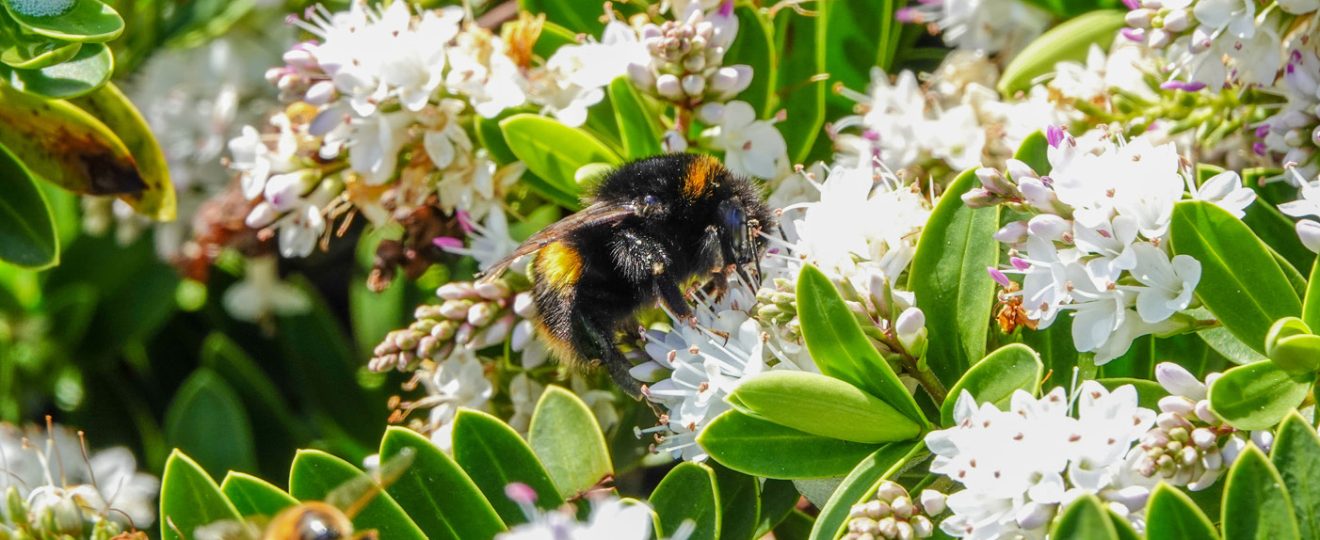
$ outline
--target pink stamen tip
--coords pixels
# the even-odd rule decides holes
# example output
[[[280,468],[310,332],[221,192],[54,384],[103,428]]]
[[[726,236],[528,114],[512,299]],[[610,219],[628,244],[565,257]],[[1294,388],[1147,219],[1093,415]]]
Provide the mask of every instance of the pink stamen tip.
[[[456,212],[456,219],[458,220],[460,227],[466,235],[471,235],[475,229],[472,225],[470,214],[465,210],[460,210]]]
[[[997,268],[991,267],[987,267],[987,271],[994,281],[1003,287],[1009,287],[1011,283],[1007,275]]]
[[[1025,270],[1030,268],[1031,264],[1027,261],[1018,257],[1011,257],[1010,260],[1011,265],[1018,270]]]
[[[443,236],[435,238],[432,242],[435,246],[444,249],[456,249],[464,247],[464,242],[460,239],[453,237]]]
[[[531,487],[526,484],[518,482],[508,484],[505,488],[506,496],[510,499],[519,504],[534,504],[537,499],[537,494]]]
[[[1066,133],[1062,127],[1058,125],[1049,125],[1046,129],[1047,142],[1051,147],[1058,148],[1062,141],[1064,140]]]

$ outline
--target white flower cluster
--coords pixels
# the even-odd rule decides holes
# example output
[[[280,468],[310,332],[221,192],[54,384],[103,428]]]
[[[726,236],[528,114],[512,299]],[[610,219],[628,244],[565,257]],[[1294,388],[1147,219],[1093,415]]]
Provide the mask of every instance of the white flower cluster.
[[[1311,46],[1291,50],[1282,81],[1287,101],[1283,107],[1257,126],[1256,135],[1262,140],[1256,143],[1256,152],[1262,155],[1271,152],[1282,155],[1281,162],[1290,170],[1287,178],[1306,184],[1314,180],[1320,172],[1320,57],[1317,53],[1317,44],[1313,42]],[[1307,246],[1316,251],[1314,240]]]
[[[108,520],[138,528],[146,528],[156,520],[156,499],[160,486],[158,478],[137,471],[137,463],[131,451],[120,446],[88,453],[80,434],[64,426],[51,425],[44,429],[33,426],[23,430],[7,424],[0,426],[0,494],[16,487],[32,514],[39,516],[49,511],[59,515],[80,517],[78,522]]]
[[[1283,60],[1283,43],[1288,35],[1308,35],[1308,31],[1294,32],[1294,23],[1316,10],[1320,4],[1312,0],[1286,0],[1264,6],[1256,0],[1124,0],[1131,9],[1126,19],[1130,27],[1123,32],[1128,39],[1145,43],[1152,48],[1165,50],[1170,79],[1165,88],[1192,91],[1206,89],[1216,93],[1227,84],[1272,86]]]
[[[1148,477],[1156,477],[1176,486],[1184,486],[1193,491],[1203,490],[1211,486],[1231,465],[1247,444],[1254,444],[1268,453],[1274,436],[1269,430],[1251,432],[1250,436],[1230,426],[1211,410],[1207,389],[1221,374],[1211,372],[1203,383],[1184,368],[1174,363],[1162,363],[1156,366],[1156,378],[1170,395],[1161,399],[1155,425],[1141,439],[1138,447],[1141,452],[1136,464],[1138,472]]]
[[[1072,338],[1078,351],[1095,353],[1095,362],[1101,365],[1125,353],[1135,338],[1152,333],[1163,334],[1183,330],[1188,322],[1174,315],[1190,306],[1201,271],[1200,262],[1187,255],[1169,256],[1167,239],[1173,207],[1190,187],[1192,198],[1212,201],[1240,218],[1256,193],[1243,187],[1236,173],[1224,172],[1197,188],[1187,175],[1173,143],[1156,146],[1142,136],[1124,144],[1096,134],[1077,140],[1053,126],[1048,131],[1050,174],[1042,175],[1021,161],[1009,160],[1007,179],[998,169],[978,169],[982,186],[963,195],[964,201],[973,206],[1010,202],[1032,217],[1009,223],[996,233],[996,239],[1013,247],[1007,268],[989,270],[996,281],[1009,290],[1016,287],[1005,274],[1022,275],[1021,291],[1008,293],[1021,296],[1027,317],[1043,328],[1050,326],[1062,311],[1073,311]]]
[[[954,413],[955,427],[930,433],[924,441],[935,455],[930,472],[944,475],[964,488],[948,496],[946,503],[952,514],[940,522],[940,529],[951,536],[974,539],[1043,538],[1060,510],[1082,495],[1093,494],[1105,501],[1110,510],[1139,526],[1152,481],[1136,473],[1133,464],[1143,454],[1132,446],[1155,422],[1156,412],[1138,406],[1136,388],[1126,384],[1111,392],[1095,381],[1085,381],[1072,397],[1060,386],[1039,398],[1019,389],[1013,394],[1008,411],[1000,410],[992,403],[978,403],[966,390],[958,397]]]
[[[530,521],[495,536],[496,540],[644,540],[652,538],[652,511],[646,504],[635,501],[627,501],[610,496],[592,498],[590,514],[586,521],[578,521],[576,508],[570,505],[549,511],[542,511],[535,506],[536,492],[526,484],[514,483],[506,487],[506,495],[521,507]],[[680,535],[685,538],[691,531]]]
[[[1003,53],[1010,58],[1042,33],[1050,22],[1049,14],[1029,3],[1018,0],[923,0],[913,6],[902,8],[897,14],[897,18],[905,22],[928,25],[935,31],[940,32],[945,44],[961,50],[968,50],[986,53]]]

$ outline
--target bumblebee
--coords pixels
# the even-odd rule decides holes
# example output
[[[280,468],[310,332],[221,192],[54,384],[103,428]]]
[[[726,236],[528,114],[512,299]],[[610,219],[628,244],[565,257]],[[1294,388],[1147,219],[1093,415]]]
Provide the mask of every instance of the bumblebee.
[[[505,259],[487,268],[484,279],[491,279],[503,272],[515,259],[536,252],[530,268],[538,331],[559,359],[576,365],[605,366],[615,383],[635,398],[641,397],[641,385],[628,373],[632,366],[619,350],[616,333],[634,325],[636,313],[661,301],[678,320],[695,321],[683,287],[694,277],[721,281],[734,271],[746,276],[748,267],[758,260],[765,247],[760,231],[774,227],[774,216],[762,200],[754,181],[732,174],[715,158],[694,154],[668,154],[627,163],[607,174],[600,182],[587,207],[533,235]]]

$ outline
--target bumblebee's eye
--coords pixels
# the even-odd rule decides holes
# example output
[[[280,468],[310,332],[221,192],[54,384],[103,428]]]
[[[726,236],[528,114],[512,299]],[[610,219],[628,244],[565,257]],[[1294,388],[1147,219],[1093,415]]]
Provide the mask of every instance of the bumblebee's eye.
[[[303,513],[298,522],[297,539],[302,540],[340,540],[347,537],[347,532],[340,529],[340,525],[336,523],[335,517],[319,511],[308,511]]]
[[[659,200],[656,196],[648,194],[644,196],[643,200],[643,204],[649,206],[658,204]]]

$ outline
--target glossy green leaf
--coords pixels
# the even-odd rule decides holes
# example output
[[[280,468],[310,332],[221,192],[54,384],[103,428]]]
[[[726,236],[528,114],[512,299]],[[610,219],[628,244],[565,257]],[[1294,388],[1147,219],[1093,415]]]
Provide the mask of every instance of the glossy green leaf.
[[[600,38],[605,24],[600,20],[602,15],[601,6],[591,0],[518,0],[518,6],[521,11],[532,13],[545,13],[548,21],[561,25],[573,32],[586,34]]]
[[[579,187],[576,178],[577,169],[591,163],[620,164],[620,158],[602,142],[583,130],[566,126],[553,119],[533,114],[517,114],[501,121],[500,127],[511,150],[541,182],[528,184],[538,193],[568,208],[578,208]]]
[[[38,69],[13,69],[6,66],[0,66],[0,77],[11,86],[21,91],[54,99],[64,99],[76,97],[92,92],[106,83],[114,71],[114,60],[110,49],[105,45],[94,43],[85,44],[69,59],[64,62]]]
[[[1320,439],[1316,432],[1302,416],[1295,412],[1290,412],[1280,425],[1271,448],[1271,460],[1279,474],[1289,495],[1301,538],[1320,538],[1320,488]]]
[[[118,36],[124,30],[124,22],[121,16],[111,7],[98,0],[72,0],[72,6],[56,14],[40,9],[34,11],[24,9],[25,6],[49,5],[53,2],[40,2],[13,0],[0,0],[13,20],[27,31],[46,37],[68,41],[87,42],[103,42],[111,40]]]
[[[925,361],[945,384],[951,384],[969,367],[984,356],[994,300],[995,283],[985,268],[998,266],[1000,246],[991,239],[999,227],[999,206],[975,209],[964,205],[961,195],[980,184],[973,169],[958,175],[941,196],[920,236],[912,263],[909,280],[917,301],[926,318],[926,327],[931,337]]]
[[[757,478],[713,464],[716,481],[716,490],[719,502],[720,526],[720,540],[754,540],[760,538],[756,533],[762,505],[760,486]]]
[[[1151,540],[1218,540],[1219,536],[1211,521],[1189,497],[1177,488],[1161,482],[1152,491],[1147,503],[1146,527],[1147,537]]]
[[[498,165],[503,166],[518,161],[517,157],[509,147],[500,128],[499,119],[486,118],[478,115],[473,118],[474,130],[481,147],[486,148],[491,157]]]
[[[774,26],[766,10],[744,3],[740,3],[735,8],[734,13],[739,23],[737,36],[726,52],[724,65],[744,64],[752,68],[753,76],[748,88],[738,95],[736,99],[744,101],[751,105],[759,118],[765,118],[772,114],[771,108],[778,98],[774,95],[777,57],[774,40]]]
[[[1302,244],[1296,232],[1293,220],[1283,214],[1271,203],[1259,196],[1256,201],[1246,208],[1243,220],[1268,246],[1297,269],[1309,273],[1316,255]]]
[[[370,477],[353,465],[333,455],[317,450],[300,450],[294,459],[289,480],[289,493],[300,501],[324,501],[331,492],[349,483],[362,484],[362,495],[377,491],[352,520],[355,529],[359,531],[375,530],[382,538],[414,539],[425,540],[426,535],[399,505],[390,494],[378,491],[378,484]]]
[[[827,478],[844,475],[853,468],[856,463],[876,449],[877,445],[851,442],[817,436],[777,424],[731,409],[709,423],[698,438],[699,443],[719,463],[736,471],[755,476],[783,479]]]
[[[787,115],[785,120],[775,125],[783,135],[789,151],[789,159],[794,163],[801,163],[807,160],[825,121],[825,107],[827,84],[825,73],[826,40],[829,11],[827,2],[815,2],[812,7],[818,14],[809,17],[798,14],[790,9],[780,10],[775,20],[776,32],[782,35],[782,46],[776,84],[776,92]]]
[[[1027,3],[1037,6],[1065,19],[1093,10],[1111,8],[1120,8],[1124,7],[1121,0],[1023,0]]]
[[[1260,362],[1252,364],[1234,367],[1215,380],[1209,389],[1209,397],[1212,410],[1236,428],[1246,430],[1268,429],[1276,424],[1303,401],[1310,390],[1314,377],[1303,378],[1290,375],[1271,362]]]
[[[505,486],[515,482],[526,484],[536,492],[538,505],[545,508],[554,508],[563,504],[563,500],[548,473],[531,449],[513,429],[499,419],[482,412],[464,409],[459,411],[454,421],[453,434],[453,452],[455,461],[468,474],[507,525],[526,523],[526,517],[520,508],[505,495]]]
[[[1285,317],[1274,322],[1266,333],[1265,344],[1265,351],[1267,355],[1273,355],[1276,348],[1283,339],[1298,336],[1310,335],[1312,332],[1311,328],[1301,319],[1297,317]]]
[[[1301,314],[1301,302],[1282,271],[1262,242],[1240,221],[1218,206],[1205,201],[1184,201],[1176,204],[1172,217],[1171,236],[1173,252],[1195,257],[1202,264],[1202,278],[1196,289],[1196,296],[1227,328],[1246,345],[1263,352],[1266,333],[1276,319]]]
[[[504,526],[495,510],[465,472],[427,438],[412,430],[399,427],[389,427],[381,443],[380,458],[383,462],[400,455],[407,448],[412,449],[414,457],[411,464],[386,490],[426,534],[432,540],[444,539],[489,538],[504,530]]]
[[[0,62],[14,69],[40,69],[52,66],[69,60],[78,53],[83,44],[76,42],[67,42],[27,36],[4,35],[5,30],[4,23],[0,21]]]
[[[1304,297],[1303,308],[1301,318],[1306,325],[1311,328],[1320,328],[1320,264],[1313,264],[1308,283],[1308,288]]]
[[[788,480],[764,479],[762,483],[760,497],[761,505],[756,532],[753,538],[762,538],[771,531],[794,510],[801,497],[793,482]]]
[[[832,282],[821,271],[807,264],[800,273],[796,290],[798,312],[803,338],[812,357],[822,373],[846,382],[887,403],[909,419],[924,424],[926,420],[913,399],[891,368],[863,333],[861,328]]]
[[[1054,71],[1057,64],[1064,61],[1085,62],[1089,49],[1092,44],[1108,49],[1119,29],[1125,25],[1123,11],[1103,10],[1085,14],[1059,24],[1034,40],[1015,57],[1004,70],[997,87],[1001,94],[1007,96],[1028,89],[1036,78]]]
[[[182,540],[196,538],[195,530],[199,527],[222,521],[238,522],[242,519],[240,513],[229,501],[212,478],[195,462],[177,448],[170,455],[165,465],[161,483],[160,510],[158,520],[161,524],[161,537],[165,540]]]
[[[5,193],[0,199],[0,261],[26,268],[43,268],[59,263],[59,243],[48,205],[27,168],[1,144],[0,146],[0,192]]]
[[[876,66],[890,66],[902,25],[895,17],[895,7],[901,3],[894,0],[831,0],[826,11],[825,54],[825,70],[830,76],[828,83],[832,88],[838,85],[860,92],[868,91],[871,78],[871,70]],[[837,92],[828,92],[827,96],[828,116],[833,118],[836,113],[851,114],[856,102]]]
[[[542,30],[536,42],[533,46],[533,54],[548,59],[562,46],[577,44],[577,32],[568,29],[552,21],[547,21],[542,25]]]
[[[142,192],[122,197],[124,201],[134,208],[138,213],[158,221],[170,221],[175,219],[177,202],[173,183],[170,178],[168,165],[153,132],[132,102],[112,83],[107,83],[96,90],[77,99],[73,103],[101,121],[114,132],[127,147],[136,163],[141,178],[147,187]]]
[[[1271,540],[1301,538],[1291,500],[1280,475],[1263,452],[1253,445],[1247,445],[1235,461],[1227,476],[1222,508],[1224,538],[1235,539]]]
[[[1022,342],[1038,352],[1043,362],[1046,373],[1071,373],[1073,368],[1077,366],[1078,360],[1078,352],[1072,341],[1071,332],[1072,321],[1070,317],[1058,317],[1050,327],[1033,331],[1025,328],[1020,330]]]
[[[560,387],[551,385],[543,393],[532,415],[528,437],[529,444],[546,469],[561,495],[566,498],[585,493],[614,472],[603,434],[592,412],[576,395]]]
[[[1055,539],[1082,540],[1119,540],[1120,537],[1103,504],[1098,498],[1091,494],[1087,494],[1077,499],[1061,511],[1061,516],[1055,521],[1050,533],[1050,537]]]
[[[811,540],[834,540],[845,530],[852,506],[871,497],[881,481],[894,478],[925,453],[924,442],[913,443],[892,443],[881,447],[858,463],[833,493],[818,515],[811,532]]]
[[[711,468],[699,463],[684,462],[670,470],[654,489],[649,500],[659,518],[659,538],[670,537],[687,521],[692,521],[696,528],[689,540],[715,540],[721,538],[721,514],[715,474]]]
[[[1243,365],[1268,360],[1261,352],[1245,343],[1226,328],[1221,326],[1197,332],[1197,336],[1201,338],[1210,349],[1235,364]],[[1214,317],[1207,309],[1199,308],[1191,313],[1202,312],[1208,317]]]
[[[109,127],[86,112],[65,101],[43,99],[0,84],[0,124],[6,127],[0,131],[0,142],[36,176],[77,194],[110,195],[139,193],[147,188],[128,149]]]
[[[819,436],[863,443],[875,443],[908,440],[918,436],[922,427],[885,402],[840,379],[814,373],[795,371],[771,371],[744,381],[729,397],[729,401],[745,411],[782,425]]]
[[[290,436],[306,436],[307,429],[301,420],[295,417],[289,404],[279,389],[247,353],[225,335],[217,332],[208,336],[203,342],[201,356],[202,365],[222,376],[241,398],[247,409],[253,413],[254,428],[266,421],[265,427],[286,431]],[[258,428],[256,432],[267,433],[272,431]]]
[[[248,474],[237,472],[229,472],[219,488],[241,515],[247,518],[259,517],[272,518],[283,510],[297,505],[299,501],[286,492],[264,480]]]
[[[1015,151],[1014,158],[1027,164],[1036,172],[1041,175],[1045,175],[1050,172],[1051,166],[1048,160],[1048,140],[1044,133],[1038,130],[1027,136]]]
[[[1270,360],[1283,371],[1296,376],[1304,376],[1320,370],[1320,336],[1312,335],[1297,335],[1282,339],[1270,350]]]
[[[248,415],[234,390],[219,376],[207,368],[198,368],[181,386],[166,412],[164,427],[167,442],[173,447],[188,453],[213,476],[220,476],[231,470],[253,472],[256,468],[256,447]],[[223,433],[224,437],[216,437],[216,433]]]
[[[634,159],[660,154],[662,150],[660,143],[663,129],[659,121],[659,116],[647,103],[639,92],[634,87],[627,75],[614,79],[608,87],[608,94],[616,112],[615,117],[627,158]]]
[[[974,365],[949,390],[941,409],[941,423],[946,426],[952,425],[956,401],[963,390],[968,391],[977,403],[991,402],[1002,409],[1006,407],[1015,391],[1020,390],[1035,394],[1040,385],[1044,373],[1044,369],[1040,356],[1028,346],[1020,344],[1010,344],[996,350]]]

